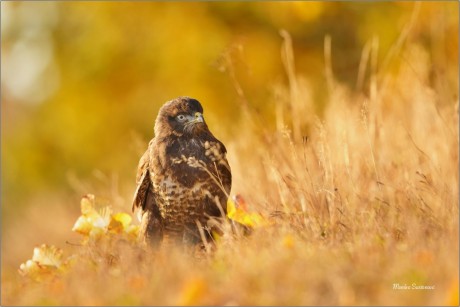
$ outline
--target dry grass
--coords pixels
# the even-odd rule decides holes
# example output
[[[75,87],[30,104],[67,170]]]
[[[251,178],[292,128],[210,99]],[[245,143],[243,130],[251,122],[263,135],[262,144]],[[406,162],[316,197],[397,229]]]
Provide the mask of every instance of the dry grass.
[[[271,226],[258,228],[248,237],[227,235],[212,253],[198,256],[192,251],[181,248],[168,247],[152,252],[144,252],[124,242],[113,242],[96,246],[65,246],[66,253],[84,255],[92,261],[83,261],[62,277],[36,283],[4,271],[2,275],[2,305],[35,305],[39,304],[74,305],[235,305],[458,305],[458,101],[440,101],[442,95],[430,88],[428,80],[428,60],[423,50],[415,46],[404,51],[411,62],[402,62],[397,72],[378,74],[374,63],[372,47],[369,55],[371,75],[368,94],[350,92],[334,80],[331,66],[326,67],[329,101],[321,119],[314,116],[311,90],[294,71],[292,55],[287,44],[283,50],[290,85],[276,90],[285,98],[276,100],[276,132],[264,127],[264,120],[253,112],[241,89],[239,93],[245,110],[245,119],[233,141],[227,145],[234,178],[232,194],[239,193],[245,197],[251,209],[260,212],[274,222]],[[395,284],[435,286],[434,290],[394,290]]]

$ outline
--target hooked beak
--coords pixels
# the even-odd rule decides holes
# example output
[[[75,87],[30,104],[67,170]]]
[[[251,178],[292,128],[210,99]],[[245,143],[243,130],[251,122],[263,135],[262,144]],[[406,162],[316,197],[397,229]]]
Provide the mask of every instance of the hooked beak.
[[[193,115],[187,115],[188,120],[185,125],[184,128],[184,132],[191,134],[196,134],[202,132],[206,127],[202,113],[198,112],[197,112]]]
[[[197,111],[194,115],[194,119],[189,122],[193,123],[204,123],[204,119],[202,113],[198,112]]]

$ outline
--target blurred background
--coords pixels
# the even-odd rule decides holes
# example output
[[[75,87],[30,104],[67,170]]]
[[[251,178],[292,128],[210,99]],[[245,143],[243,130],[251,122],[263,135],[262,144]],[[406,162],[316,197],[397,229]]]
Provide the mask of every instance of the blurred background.
[[[203,102],[207,122],[214,134],[226,144],[234,142],[243,131],[242,103],[237,88],[241,88],[252,108],[264,118],[269,127],[275,127],[274,115],[279,97],[286,94],[278,90],[280,85],[287,85],[288,79],[282,59],[283,30],[290,34],[294,51],[296,72],[310,89],[316,115],[320,117],[326,101],[327,86],[325,77],[324,42],[327,35],[331,40],[331,65],[335,79],[353,92],[361,89],[357,77],[363,51],[372,39],[378,39],[378,63],[384,63],[395,46],[410,42],[425,52],[431,63],[429,83],[446,97],[440,103],[452,103],[458,99],[458,2],[267,2],[202,2],[198,3],[158,2],[1,2],[1,147],[2,249],[2,255],[22,240],[36,244],[50,242],[57,229],[70,231],[73,220],[62,218],[79,216],[79,200],[85,193],[93,193],[109,202],[119,210],[129,211],[138,160],[153,134],[154,121],[159,107],[166,101],[181,95],[191,96]],[[396,71],[403,57],[399,57],[384,68]],[[28,245],[23,247],[26,256],[32,247]],[[3,262],[10,261],[10,257],[2,257]],[[27,228],[21,227],[26,223],[34,226]],[[46,213],[46,221],[40,219]]]

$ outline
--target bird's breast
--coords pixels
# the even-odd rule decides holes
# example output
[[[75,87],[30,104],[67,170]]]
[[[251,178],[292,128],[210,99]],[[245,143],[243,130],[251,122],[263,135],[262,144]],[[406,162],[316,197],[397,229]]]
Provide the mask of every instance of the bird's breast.
[[[206,198],[213,197],[209,191],[209,187],[207,182],[197,182],[190,188],[185,187],[179,182],[168,176],[154,184],[154,188],[157,196],[157,203],[161,216],[166,222],[166,224],[171,226],[175,225],[177,226],[186,224],[190,221],[200,220],[205,217],[204,212],[207,211]]]

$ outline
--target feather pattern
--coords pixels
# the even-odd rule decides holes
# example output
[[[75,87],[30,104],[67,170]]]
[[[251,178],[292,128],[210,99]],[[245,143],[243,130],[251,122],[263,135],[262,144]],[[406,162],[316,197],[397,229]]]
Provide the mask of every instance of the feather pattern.
[[[133,201],[133,210],[139,209],[142,217],[140,235],[143,240],[149,243],[158,244],[165,236],[172,237],[183,242],[200,242],[200,227],[204,228],[206,234],[210,231],[206,227],[210,220],[222,218],[226,213],[226,202],[231,189],[231,171],[226,156],[226,148],[209,130],[204,120],[193,122],[182,122],[183,117],[193,118],[197,113],[201,115],[203,111],[201,104],[197,100],[186,97],[180,97],[166,103],[160,110],[155,123],[155,137],[149,142],[149,147],[139,161],[137,176],[137,185]]]

